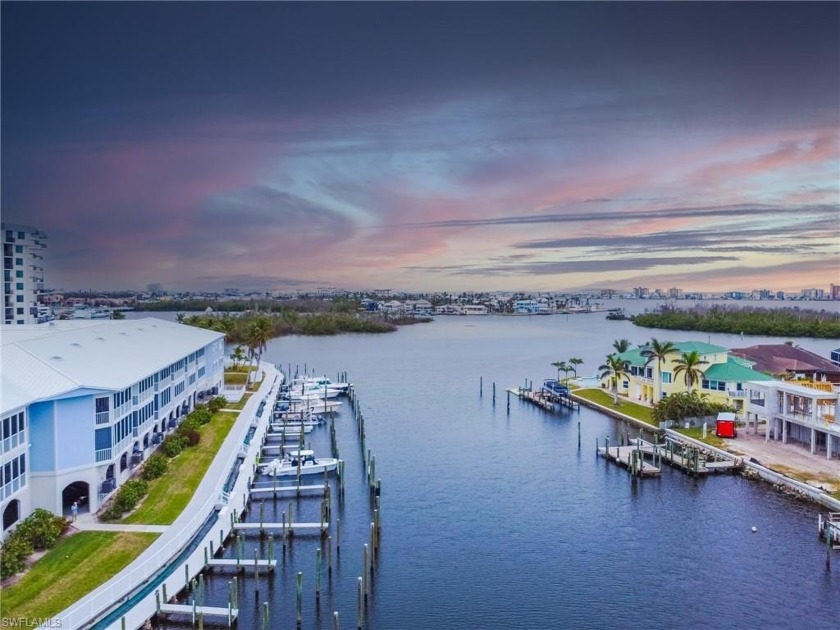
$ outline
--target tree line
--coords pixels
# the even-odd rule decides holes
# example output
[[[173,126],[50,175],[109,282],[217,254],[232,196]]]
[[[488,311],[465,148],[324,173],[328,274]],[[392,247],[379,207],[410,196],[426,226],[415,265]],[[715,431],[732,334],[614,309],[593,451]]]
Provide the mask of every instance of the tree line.
[[[793,308],[769,309],[750,307],[739,308],[717,305],[708,306],[698,305],[690,309],[679,309],[667,306],[655,312],[639,314],[632,317],[633,324],[644,327],[678,330],[787,337],[840,338],[840,313],[831,313],[824,310],[818,311]]]

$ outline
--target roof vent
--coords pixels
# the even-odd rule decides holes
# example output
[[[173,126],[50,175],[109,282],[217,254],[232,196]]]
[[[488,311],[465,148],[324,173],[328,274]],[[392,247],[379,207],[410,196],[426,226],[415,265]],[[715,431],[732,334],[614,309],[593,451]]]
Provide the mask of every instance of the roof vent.
[[[118,333],[123,336],[127,336],[127,333],[123,331],[123,332]]]
[[[75,347],[81,347],[81,344],[77,342],[74,342],[70,344]]]
[[[49,357],[53,360],[58,361],[62,361],[63,359],[61,356],[55,355],[51,357]]]
[[[101,337],[96,337],[96,339],[101,341],[105,341],[105,338],[100,336]]]

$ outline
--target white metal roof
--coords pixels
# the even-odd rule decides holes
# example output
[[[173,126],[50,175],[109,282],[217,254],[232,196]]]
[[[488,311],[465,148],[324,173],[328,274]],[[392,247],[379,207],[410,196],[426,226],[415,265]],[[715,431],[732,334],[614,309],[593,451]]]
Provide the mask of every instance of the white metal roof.
[[[130,320],[114,320],[70,322],[57,322],[53,325],[0,327],[2,338],[2,354],[0,358],[0,412],[12,411],[32,402],[46,399],[83,387],[117,391],[125,388],[225,335],[221,333],[153,318]]]

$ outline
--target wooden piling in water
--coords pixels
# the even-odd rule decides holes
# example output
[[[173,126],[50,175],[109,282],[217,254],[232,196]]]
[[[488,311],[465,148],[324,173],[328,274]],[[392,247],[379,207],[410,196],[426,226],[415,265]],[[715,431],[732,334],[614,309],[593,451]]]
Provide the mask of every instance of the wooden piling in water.
[[[296,622],[297,628],[300,628],[302,624],[302,583],[303,573],[298,571],[296,578],[297,597],[296,598],[297,605]]]
[[[357,577],[357,630],[362,630],[363,626],[363,581],[362,577]]]
[[[322,551],[320,547],[316,549],[316,582],[315,591],[316,601],[320,601],[321,589],[321,579]]]

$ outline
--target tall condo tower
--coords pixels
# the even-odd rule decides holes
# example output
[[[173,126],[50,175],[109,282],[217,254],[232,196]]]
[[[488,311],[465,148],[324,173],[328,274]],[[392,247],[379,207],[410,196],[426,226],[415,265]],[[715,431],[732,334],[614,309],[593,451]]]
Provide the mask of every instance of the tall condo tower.
[[[3,253],[3,324],[29,324],[40,323],[43,318],[39,314],[38,294],[44,290],[43,252],[46,247],[47,235],[35,227],[3,223],[0,227],[2,233]]]

